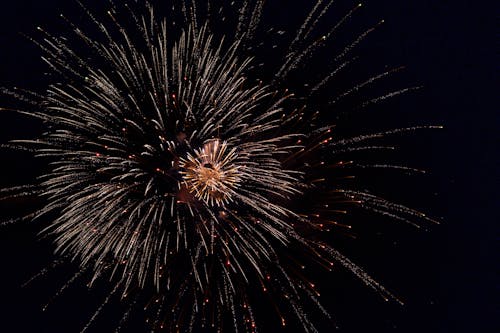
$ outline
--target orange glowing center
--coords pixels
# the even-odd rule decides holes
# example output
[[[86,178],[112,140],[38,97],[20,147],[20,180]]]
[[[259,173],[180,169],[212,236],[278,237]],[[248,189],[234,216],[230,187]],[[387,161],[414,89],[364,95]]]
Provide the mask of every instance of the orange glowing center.
[[[230,150],[226,143],[218,140],[210,140],[204,144],[202,148],[195,151],[194,155],[188,154],[187,158],[180,161],[181,172],[186,188],[199,199],[210,205],[216,205],[221,206],[233,200],[235,192],[234,191],[238,184],[239,180],[238,166],[236,164],[237,155],[234,149]]]

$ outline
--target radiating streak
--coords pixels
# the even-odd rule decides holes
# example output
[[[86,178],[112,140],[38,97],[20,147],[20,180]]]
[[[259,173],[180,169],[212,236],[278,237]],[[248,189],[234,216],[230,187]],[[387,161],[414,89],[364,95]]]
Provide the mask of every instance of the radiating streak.
[[[361,89],[374,83],[381,79],[386,77],[394,73],[401,71],[404,67],[399,67],[384,72],[375,76],[374,76],[363,82],[354,86],[343,93],[334,98],[330,103],[330,105],[334,105],[336,103],[340,100],[344,99],[352,94],[356,92],[359,92]]]
[[[56,259],[58,260],[54,260],[51,264],[46,267],[42,269],[36,274],[34,275],[20,286],[23,288],[25,288],[37,279],[41,277],[43,277],[47,275],[49,271],[62,264],[64,261],[60,259]]]
[[[42,311],[46,311],[50,304],[52,304],[54,301],[56,299],[70,287],[83,273],[83,271],[79,271],[62,286],[50,299],[47,303],[43,306]]]
[[[355,7],[348,13],[334,26],[324,35],[319,39],[311,43],[301,51],[296,51],[290,53],[280,69],[277,74],[277,77],[281,78],[285,78],[290,72],[298,67],[301,63],[315,52],[317,51],[321,44],[323,42],[331,38],[334,33],[348,20],[361,5]],[[355,41],[350,44],[339,54],[335,58],[335,62],[342,58],[355,46],[369,34],[373,29],[371,29],[366,32],[360,35]]]
[[[108,304],[111,298],[116,292],[120,286],[121,285],[117,284],[105,299],[94,313],[83,329],[79,333],[83,333],[87,331],[98,316],[101,312],[104,307]]]

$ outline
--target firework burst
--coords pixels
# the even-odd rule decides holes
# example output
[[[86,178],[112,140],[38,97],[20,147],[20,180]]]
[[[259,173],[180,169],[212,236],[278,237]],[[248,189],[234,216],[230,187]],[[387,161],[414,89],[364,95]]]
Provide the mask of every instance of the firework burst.
[[[93,38],[67,20],[76,38],[89,52],[83,52],[69,39],[52,35],[39,28],[44,35],[40,47],[56,81],[42,94],[29,94],[23,100],[31,101],[34,108],[18,112],[43,119],[49,130],[37,140],[14,140],[8,146],[35,151],[36,156],[49,159],[51,168],[38,185],[4,190],[6,197],[40,193],[47,202],[44,208],[24,219],[54,216],[43,231],[55,239],[58,254],[76,260],[83,270],[92,272],[92,281],[109,275],[114,283],[111,293],[83,330],[88,328],[113,294],[125,296],[153,287],[153,302],[145,307],[154,315],[150,328],[176,331],[180,326],[191,332],[200,326],[221,326],[229,314],[235,330],[256,331],[252,292],[272,293],[283,326],[287,323],[284,313],[292,313],[309,333],[317,330],[304,309],[303,298],[309,299],[330,319],[329,313],[320,305],[315,285],[300,273],[301,265],[287,254],[293,249],[301,249],[301,259],[307,258],[329,269],[336,261],[387,299],[397,299],[359,267],[315,234],[343,226],[318,212],[318,204],[330,215],[340,211],[333,206],[346,202],[413,224],[429,219],[422,213],[362,191],[338,187],[330,171],[350,165],[338,157],[342,153],[365,150],[391,149],[370,143],[383,137],[414,130],[420,127],[400,129],[350,138],[333,139],[334,125],[326,122],[319,111],[307,109],[304,100],[314,105],[314,95],[328,87],[328,83],[352,61],[346,58],[352,49],[374,29],[364,32],[337,55],[335,68],[309,87],[302,97],[292,94],[282,84],[314,55],[359,6],[350,12],[325,34],[313,39],[316,27],[333,3],[319,0],[295,35],[277,68],[269,68],[253,59],[264,1],[241,1],[235,29],[221,38],[212,32],[208,14],[214,12],[209,1],[204,9],[195,0],[172,10],[183,17],[180,32],[169,19],[159,19],[150,5],[143,17],[125,4],[132,26],[122,26],[118,9],[111,2],[110,25],[104,24],[83,7],[101,33],[101,39]],[[332,98],[325,107],[330,107],[398,69],[375,76]],[[410,90],[403,89],[361,102],[364,107]],[[313,192],[320,198],[310,209],[296,203]],[[267,83],[255,78],[265,70],[274,74]],[[379,164],[371,166],[412,171],[407,167]]]
[[[238,155],[236,154],[235,149],[228,151],[227,143],[216,139],[204,144],[202,148],[196,151],[194,156],[188,153],[187,159],[181,159],[180,168],[185,187],[189,192],[194,193],[197,198],[212,206],[216,204],[220,206],[230,202],[235,194],[234,190],[237,186],[240,180],[239,174],[240,174],[239,168],[235,163]]]

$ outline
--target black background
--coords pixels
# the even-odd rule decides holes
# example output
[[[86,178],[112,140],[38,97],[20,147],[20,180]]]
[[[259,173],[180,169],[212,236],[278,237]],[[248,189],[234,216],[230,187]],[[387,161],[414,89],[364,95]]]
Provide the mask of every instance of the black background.
[[[408,163],[431,171],[429,175],[408,181],[402,185],[397,178],[387,185],[388,196],[397,197],[403,191],[403,200],[442,219],[443,223],[427,232],[406,228],[381,227],[382,236],[361,235],[352,254],[371,272],[406,301],[405,307],[387,304],[346,275],[317,277],[326,304],[335,313],[342,332],[498,332],[498,260],[496,244],[498,240],[498,215],[496,211],[498,178],[497,169],[498,118],[495,107],[498,69],[494,49],[497,38],[493,1],[433,1],[429,0],[409,1],[368,1],[358,21],[386,19],[386,23],[376,37],[362,46],[366,56],[373,57],[372,64],[407,65],[405,80],[425,87],[417,94],[387,103],[377,116],[368,116],[369,121],[382,128],[415,124],[443,124],[445,129],[436,133],[415,134],[405,144],[405,159]],[[37,237],[37,227],[23,225],[0,228],[0,332],[78,332],[103,298],[83,290],[75,290],[57,300],[50,311],[42,312],[41,307],[71,275],[64,268],[43,278],[33,286],[21,289],[21,284],[50,262],[52,247]],[[40,58],[40,52],[19,33],[33,35],[37,25],[59,28],[57,22],[59,12],[79,13],[72,1],[40,0],[3,1],[0,5],[0,86],[13,87],[42,88],[45,67]],[[0,156],[0,186],[29,182],[35,176],[38,165],[27,154],[2,152]],[[37,123],[11,114],[0,114],[0,138],[2,143],[14,138],[30,137],[41,131]],[[299,4],[277,7],[276,20],[286,23],[287,17],[303,13],[304,9]],[[108,332],[96,325],[93,330]],[[366,126],[361,119],[357,126]]]

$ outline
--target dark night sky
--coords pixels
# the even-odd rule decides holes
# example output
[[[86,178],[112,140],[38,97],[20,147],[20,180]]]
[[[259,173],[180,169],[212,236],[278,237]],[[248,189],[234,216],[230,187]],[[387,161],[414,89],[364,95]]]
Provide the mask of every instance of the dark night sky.
[[[388,103],[382,115],[391,117],[390,124],[443,124],[445,129],[436,133],[415,134],[405,145],[407,162],[431,171],[429,176],[408,181],[408,188],[398,184],[388,184],[396,194],[398,189],[405,191],[407,199],[416,207],[443,218],[443,224],[426,233],[409,228],[397,228],[380,239],[364,234],[360,241],[365,252],[374,252],[361,260],[367,268],[405,299],[408,304],[403,308],[386,304],[354,281],[341,276],[339,282],[347,281],[345,287],[330,286],[331,277],[318,278],[324,285],[323,294],[329,295],[327,302],[337,315],[342,332],[496,332],[500,330],[498,299],[498,214],[496,210],[498,177],[498,115],[495,111],[498,67],[494,46],[497,39],[493,1],[479,1],[392,0],[370,1],[366,2],[363,17],[369,17],[374,21],[384,17],[387,23],[375,39],[363,47],[374,58],[372,62],[393,65],[404,64],[408,66],[405,78],[424,87],[419,94]],[[51,261],[51,248],[46,241],[37,241],[36,226],[15,226],[0,229],[0,332],[78,332],[99,300],[94,300],[91,292],[76,290],[58,300],[51,311],[42,314],[40,308],[70,275],[63,269],[44,278],[31,287],[21,288],[21,284]],[[42,89],[44,68],[39,52],[19,33],[33,35],[37,25],[59,28],[56,22],[61,11],[77,15],[71,0],[18,0],[0,2],[0,86],[16,86]],[[26,154],[1,152],[0,186],[24,182],[36,176],[37,165]],[[0,115],[0,142],[32,135],[40,130],[36,123],[14,115]],[[285,6],[286,10],[301,10],[300,6]],[[281,11],[282,19],[286,19],[287,13]],[[378,118],[382,126],[386,120]]]

